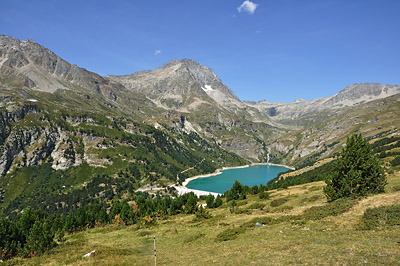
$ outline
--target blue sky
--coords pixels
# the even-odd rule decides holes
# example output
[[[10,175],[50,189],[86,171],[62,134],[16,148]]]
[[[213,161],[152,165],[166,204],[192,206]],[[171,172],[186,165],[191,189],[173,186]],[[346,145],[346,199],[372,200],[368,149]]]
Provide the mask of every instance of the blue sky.
[[[142,0],[88,1],[30,0],[1,0],[0,33],[24,40],[29,38],[48,48],[69,62],[103,75],[112,74],[129,74],[137,71],[154,69],[173,59],[191,58],[209,67],[243,100],[265,100],[273,102],[289,102],[299,98],[308,99],[331,96],[352,83],[373,82],[388,84],[400,84],[400,1],[394,0],[202,0],[195,1],[185,0]]]

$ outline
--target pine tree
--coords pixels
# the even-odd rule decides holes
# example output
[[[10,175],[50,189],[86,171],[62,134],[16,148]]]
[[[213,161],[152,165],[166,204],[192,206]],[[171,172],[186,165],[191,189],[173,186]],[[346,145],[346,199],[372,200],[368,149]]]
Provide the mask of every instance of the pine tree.
[[[30,233],[27,239],[27,242],[24,247],[24,256],[33,256],[37,254],[41,254],[45,251],[51,248],[55,245],[54,238],[54,233],[51,232],[51,226],[46,220],[42,222],[38,218],[31,228]]]
[[[356,134],[347,139],[346,147],[343,149],[341,154],[334,164],[331,178],[327,180],[327,186],[324,187],[324,192],[328,200],[331,201],[345,197],[364,196],[370,194],[383,192],[386,184],[386,176],[378,158],[372,153],[370,145],[360,134]]]
[[[214,207],[217,208],[223,204],[223,203],[222,199],[220,195],[218,195],[215,200]]]
[[[197,196],[192,192],[187,194],[188,196],[187,203],[186,201],[185,208],[185,212],[191,214],[196,212],[198,208],[197,201]]]
[[[212,208],[216,207],[213,205],[215,205],[214,200],[214,196],[210,194],[210,195],[207,196],[206,199],[207,208]]]

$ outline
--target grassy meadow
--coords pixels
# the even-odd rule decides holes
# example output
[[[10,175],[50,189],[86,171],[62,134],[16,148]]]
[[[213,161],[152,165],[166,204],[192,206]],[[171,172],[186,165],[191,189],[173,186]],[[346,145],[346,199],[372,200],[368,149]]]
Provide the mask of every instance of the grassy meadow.
[[[399,204],[400,200],[400,171],[389,175],[386,193],[333,205],[327,203],[322,190],[324,182],[316,182],[273,191],[269,199],[260,199],[256,196],[250,196],[246,199],[237,202],[236,210],[232,210],[226,202],[219,208],[209,210],[212,217],[208,219],[198,219],[193,215],[179,215],[158,221],[155,225],[147,226],[136,225],[130,226],[116,225],[97,228],[66,236],[65,242],[44,255],[26,259],[16,258],[1,264],[8,265],[154,265],[153,237],[156,236],[157,254],[157,265],[291,265],[295,264],[312,265],[397,265],[400,260],[400,225],[386,225],[382,219],[378,227],[367,230],[361,221],[365,210],[369,208]],[[97,250],[94,256],[83,258],[83,255],[93,250]],[[263,224],[263,226],[255,226],[256,221]]]

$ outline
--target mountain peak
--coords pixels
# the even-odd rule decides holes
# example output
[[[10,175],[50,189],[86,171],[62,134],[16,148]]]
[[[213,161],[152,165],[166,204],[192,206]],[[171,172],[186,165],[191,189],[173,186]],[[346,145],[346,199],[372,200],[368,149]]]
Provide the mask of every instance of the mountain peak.
[[[174,59],[172,60],[171,60],[166,63],[162,66],[159,68],[166,68],[174,66],[183,63],[178,59]]]
[[[368,101],[384,98],[400,93],[400,86],[392,85],[385,85],[378,83],[357,83],[352,85],[348,86],[332,97],[327,103],[334,105],[341,105],[348,106],[356,104],[363,102],[370,102]]]
[[[20,81],[16,86],[19,87],[27,87],[36,90],[49,92],[53,92],[59,89],[70,89],[68,82],[76,84],[84,88],[98,92],[106,88],[114,87],[121,90],[120,84],[110,84],[108,80],[95,73],[71,64],[61,58],[45,47],[30,39],[24,41],[5,35],[0,35],[0,75],[8,76],[12,75],[17,76]]]

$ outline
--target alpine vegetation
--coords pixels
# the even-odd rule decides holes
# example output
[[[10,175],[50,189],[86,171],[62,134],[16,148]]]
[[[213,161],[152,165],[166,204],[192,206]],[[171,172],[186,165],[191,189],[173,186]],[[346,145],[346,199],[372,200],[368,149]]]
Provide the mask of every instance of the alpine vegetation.
[[[326,180],[327,186],[323,189],[328,201],[333,201],[340,198],[359,196],[384,192],[384,187],[387,183],[386,176],[378,158],[372,153],[369,143],[359,134],[355,134],[348,138],[346,145],[341,154],[334,164],[331,179]]]

